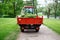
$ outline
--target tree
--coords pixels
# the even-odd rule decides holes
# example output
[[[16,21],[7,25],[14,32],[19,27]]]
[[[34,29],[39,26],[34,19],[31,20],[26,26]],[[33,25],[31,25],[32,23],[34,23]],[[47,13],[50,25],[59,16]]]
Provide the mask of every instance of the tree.
[[[59,10],[60,12],[59,8],[60,9],[58,1],[60,0],[52,0],[53,2],[54,3],[49,3],[47,6],[47,11],[48,11],[47,15],[49,19],[49,15],[54,15],[55,19],[59,14],[60,16],[60,14]]]
[[[2,3],[0,3],[0,15],[3,16],[5,15],[6,17],[6,15],[12,17],[14,17],[18,14],[20,14],[20,12],[23,6],[23,0],[2,0]]]
[[[23,5],[23,0],[15,0],[17,1],[16,4],[16,13],[17,15],[21,13],[21,9],[23,8],[24,4]]]
[[[54,12],[55,15],[55,19],[56,17],[57,8],[58,4],[58,0],[54,0],[55,4],[54,2],[54,6],[55,14]]]
[[[45,7],[47,7],[47,16],[49,19],[51,8],[51,4],[49,4]],[[47,5],[47,0],[45,0],[45,1]]]

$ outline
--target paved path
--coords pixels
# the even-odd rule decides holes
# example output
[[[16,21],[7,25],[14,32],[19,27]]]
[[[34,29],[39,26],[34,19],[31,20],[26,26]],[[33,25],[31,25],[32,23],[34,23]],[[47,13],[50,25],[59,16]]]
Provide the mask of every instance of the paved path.
[[[28,33],[30,32],[24,33],[21,32],[18,36],[17,40],[60,40],[60,35],[59,35],[50,29],[43,25],[41,25],[41,28],[39,32],[37,33],[32,32]]]

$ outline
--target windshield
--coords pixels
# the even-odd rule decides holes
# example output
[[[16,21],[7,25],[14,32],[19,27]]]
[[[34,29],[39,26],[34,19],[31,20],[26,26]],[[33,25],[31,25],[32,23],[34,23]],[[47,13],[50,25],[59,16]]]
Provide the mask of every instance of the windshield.
[[[33,8],[25,8],[25,13],[33,13],[33,11],[34,13]]]

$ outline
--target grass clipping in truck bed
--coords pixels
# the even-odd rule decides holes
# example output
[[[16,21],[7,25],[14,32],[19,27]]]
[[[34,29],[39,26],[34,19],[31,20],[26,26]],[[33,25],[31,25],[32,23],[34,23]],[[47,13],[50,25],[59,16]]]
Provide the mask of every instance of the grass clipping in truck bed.
[[[21,18],[35,18],[37,16],[34,14],[24,14],[26,15],[21,15]]]

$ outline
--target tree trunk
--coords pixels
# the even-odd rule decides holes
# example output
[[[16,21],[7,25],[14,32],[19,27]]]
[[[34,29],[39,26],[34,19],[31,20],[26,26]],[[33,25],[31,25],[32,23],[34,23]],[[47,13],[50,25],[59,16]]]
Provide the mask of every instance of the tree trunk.
[[[34,12],[32,13],[35,13],[35,9],[34,0],[33,1]]]
[[[58,0],[55,0],[55,4],[56,2],[55,6],[54,10],[55,8],[55,20],[56,18],[56,13],[58,4]]]
[[[16,13],[15,10],[16,6],[15,8],[15,2],[13,2],[14,13],[14,17],[16,17]]]
[[[49,19],[50,13],[50,8],[48,8],[48,12],[47,16]]]

